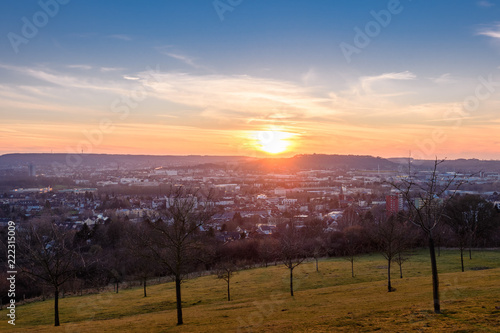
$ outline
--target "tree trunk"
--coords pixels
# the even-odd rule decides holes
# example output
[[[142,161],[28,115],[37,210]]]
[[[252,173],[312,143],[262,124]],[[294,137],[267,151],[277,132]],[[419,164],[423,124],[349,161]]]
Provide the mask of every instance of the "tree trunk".
[[[58,305],[59,299],[59,292],[58,287],[55,288],[54,299],[54,326],[60,326],[59,315]]]
[[[472,259],[472,250],[470,246],[469,249],[469,259]]]
[[[463,271],[464,273],[464,267],[463,252],[463,247],[460,247],[461,264],[462,273]]]
[[[316,262],[316,272],[320,271],[319,270],[318,263],[318,257],[315,258]]]
[[[391,259],[388,259],[388,292],[392,292],[391,279],[391,270],[390,272],[391,266]]]
[[[176,293],[177,313],[177,325],[182,325],[183,323],[182,310],[181,291],[181,281],[180,276],[176,276],[175,279]]]
[[[436,256],[435,251],[434,240],[431,234],[429,234],[429,245],[431,261],[432,272],[433,290],[434,311],[437,315],[441,313],[440,309],[439,290],[439,284],[437,267]]]
[[[398,261],[399,259],[398,263],[400,272],[400,276],[401,280],[403,278],[402,267],[402,263],[403,263],[401,259],[401,253],[398,253]]]
[[[228,301],[232,300],[230,298],[230,278],[228,274],[227,287],[227,289]]]
[[[294,296],[293,291],[293,268],[290,268],[290,290],[292,298]]]
[[[143,285],[144,293],[144,297],[147,297],[147,289],[146,291],[147,283],[147,278],[144,278]]]
[[[354,278],[354,259],[355,258],[351,257],[351,270],[352,278]]]
[[[120,292],[119,291],[119,282],[116,282],[116,293]]]

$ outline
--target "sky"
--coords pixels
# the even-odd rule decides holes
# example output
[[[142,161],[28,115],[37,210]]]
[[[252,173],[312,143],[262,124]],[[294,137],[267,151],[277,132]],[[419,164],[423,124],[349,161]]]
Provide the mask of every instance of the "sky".
[[[158,1],[62,0],[2,0],[0,4],[0,153],[104,153],[115,154],[289,156],[312,153],[369,155],[385,157],[446,158],[500,159],[500,1],[355,0],[351,1],[303,0],[179,0]]]

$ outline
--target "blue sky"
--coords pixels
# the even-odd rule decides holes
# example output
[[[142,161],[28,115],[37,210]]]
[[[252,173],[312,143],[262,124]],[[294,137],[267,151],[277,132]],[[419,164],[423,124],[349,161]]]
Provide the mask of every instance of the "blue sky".
[[[39,2],[6,0],[0,3],[0,113],[4,125],[0,132],[0,153],[18,152],[77,151],[112,153],[263,155],[267,144],[287,148],[281,153],[343,153],[400,156],[412,151],[419,157],[463,157],[500,158],[500,139],[496,134],[500,119],[496,112],[500,101],[495,84],[484,87],[483,81],[500,82],[499,56],[500,46],[500,3],[496,1],[304,1],[240,0],[201,1],[122,1],[42,0],[52,11],[57,3],[58,13],[46,14]],[[366,46],[355,45],[356,27],[365,32],[370,25],[377,27]],[[23,36],[23,18],[31,22],[46,19],[32,36]],[[390,13],[390,8],[396,9],[385,26],[376,22],[372,13]],[[357,47],[347,60],[340,45]],[[479,102],[464,110],[464,101]],[[13,46],[12,38],[22,38],[24,42]],[[104,130],[101,122],[112,123],[111,129]],[[215,4],[228,10],[218,13]]]

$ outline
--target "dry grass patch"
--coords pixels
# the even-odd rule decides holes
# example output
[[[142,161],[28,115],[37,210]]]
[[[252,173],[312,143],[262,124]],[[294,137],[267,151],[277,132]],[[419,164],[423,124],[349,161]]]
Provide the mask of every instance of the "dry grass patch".
[[[443,251],[438,259],[443,315],[432,314],[432,291],[428,259],[426,251],[421,251],[405,268],[405,279],[399,279],[396,268],[392,279],[396,292],[387,293],[385,271],[379,267],[385,264],[383,259],[377,255],[362,256],[355,262],[356,278],[350,277],[350,263],[341,259],[329,259],[320,261],[320,271],[316,272],[314,262],[305,263],[295,270],[295,297],[289,297],[288,270],[279,265],[237,272],[232,280],[231,287],[234,300],[227,302],[224,283],[211,276],[186,281],[183,285],[184,314],[185,324],[180,327],[175,326],[176,320],[174,283],[169,283],[148,287],[148,298],[143,297],[141,288],[122,290],[119,294],[109,293],[61,299],[61,327],[55,328],[53,324],[53,300],[24,305],[17,308],[16,332],[214,332],[229,331],[252,332],[426,332],[444,331],[449,332],[496,332],[500,324],[499,314],[500,310],[500,251],[476,252],[473,261],[475,267],[496,267],[489,269],[458,272],[457,251]],[[0,331],[10,328],[5,321],[0,324]]]

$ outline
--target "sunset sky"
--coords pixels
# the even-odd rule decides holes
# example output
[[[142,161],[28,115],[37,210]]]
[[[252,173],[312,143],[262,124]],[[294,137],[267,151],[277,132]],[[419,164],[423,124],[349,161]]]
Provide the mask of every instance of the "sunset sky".
[[[408,0],[395,1],[227,0],[112,1],[108,0],[5,0],[0,2],[0,154],[20,152],[92,153],[176,155],[200,154],[207,155],[285,156],[306,153],[357,154],[392,157],[413,155],[416,159],[433,157],[500,159],[500,1]]]

